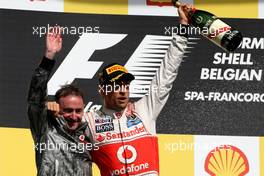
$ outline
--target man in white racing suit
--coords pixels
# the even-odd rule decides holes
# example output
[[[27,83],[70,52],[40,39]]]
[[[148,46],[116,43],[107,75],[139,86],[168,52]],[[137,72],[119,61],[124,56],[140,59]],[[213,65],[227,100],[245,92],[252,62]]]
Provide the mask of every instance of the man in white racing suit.
[[[149,93],[139,100],[133,103],[133,108],[128,104],[129,100],[129,84],[135,78],[123,66],[114,63],[107,66],[100,72],[99,77],[100,92],[104,101],[104,106],[102,110],[88,113],[87,120],[92,133],[92,141],[98,143],[99,150],[92,151],[92,159],[98,166],[102,176],[131,175],[142,175],[155,176],[159,175],[158,139],[156,133],[156,120],[163,107],[168,99],[173,82],[176,78],[180,64],[181,64],[187,43],[187,36],[174,35],[165,57],[150,86]],[[185,13],[192,6],[184,4],[179,7],[179,21],[182,26],[188,27],[188,20]]]

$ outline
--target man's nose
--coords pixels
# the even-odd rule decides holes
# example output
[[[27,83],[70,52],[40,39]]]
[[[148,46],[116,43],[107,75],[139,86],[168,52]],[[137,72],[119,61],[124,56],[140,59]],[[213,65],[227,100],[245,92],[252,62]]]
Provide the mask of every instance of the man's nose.
[[[121,90],[120,92],[119,90],[119,94],[123,96],[123,94],[124,96],[126,92]]]
[[[75,110],[74,110],[71,115],[73,119],[77,119],[78,117],[78,112],[77,114]]]
[[[127,89],[126,85],[122,85],[120,91],[120,93],[124,93],[128,92],[128,87]]]

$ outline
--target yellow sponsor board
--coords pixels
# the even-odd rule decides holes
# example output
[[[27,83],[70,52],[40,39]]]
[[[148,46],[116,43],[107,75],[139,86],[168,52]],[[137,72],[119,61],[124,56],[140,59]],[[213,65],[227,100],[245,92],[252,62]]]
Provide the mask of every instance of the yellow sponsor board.
[[[35,155],[33,142],[30,131],[29,129],[4,128],[0,128],[0,136],[1,140],[0,151],[0,175],[7,176],[36,176]],[[193,140],[193,136],[189,135],[165,135],[163,134],[158,136],[159,138],[159,147],[160,165],[160,169],[161,175],[170,175],[175,174],[175,170],[180,175],[194,175],[194,159]],[[93,176],[101,176],[98,168],[94,163],[93,168]]]
[[[128,14],[128,0],[107,0],[109,1],[101,0],[64,0],[64,11],[67,12],[84,13],[88,13],[107,14]]]
[[[92,169],[93,171],[93,176],[100,176],[100,171],[96,164],[93,163]]]
[[[0,137],[1,141],[0,150],[0,175],[3,176],[35,176],[36,174],[35,160],[33,140],[32,139],[31,134],[29,129],[25,129],[5,128],[0,128]]]
[[[182,175],[190,176],[194,175],[194,137],[191,135],[172,135],[160,134],[162,135],[158,135],[159,145],[160,170],[160,176],[178,175]]]
[[[229,0],[220,0],[222,1],[216,0],[194,0],[194,4],[197,9],[200,9],[208,11],[214,14],[219,17],[236,18],[258,18],[258,0],[245,1]]]
[[[7,176],[35,176],[36,174],[34,147],[30,131],[29,129],[4,128],[0,128],[0,136],[1,140],[0,151],[0,175]],[[159,141],[160,172],[160,175],[164,176],[169,175],[194,175],[194,135],[173,135],[161,134],[158,135]],[[260,166],[264,166],[264,137],[261,136],[259,146],[260,144]],[[96,165],[93,165],[93,176],[100,176],[100,172]],[[264,176],[264,167],[260,167],[260,176]]]
[[[193,3],[197,9],[201,9],[206,10],[220,17],[233,18],[259,18],[259,0],[243,1],[238,2],[237,0],[224,0],[220,1],[216,0],[193,0]],[[109,14],[120,14],[124,15],[128,14],[128,0],[111,0],[107,1],[99,0],[64,0],[64,12],[83,13]],[[167,0],[145,0],[146,5],[167,6],[171,6],[171,1]],[[184,2],[184,0],[181,1]]]
[[[35,153],[34,148],[34,144],[32,139],[30,130],[28,129],[5,128],[0,128],[0,136],[1,140],[0,151],[0,176],[36,176]],[[98,168],[94,163],[93,168],[93,175],[96,176],[100,176],[100,173]]]

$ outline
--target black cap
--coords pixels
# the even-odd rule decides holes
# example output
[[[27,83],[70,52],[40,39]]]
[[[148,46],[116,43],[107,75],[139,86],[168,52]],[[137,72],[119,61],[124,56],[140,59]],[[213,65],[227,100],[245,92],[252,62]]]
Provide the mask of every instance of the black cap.
[[[121,65],[117,63],[113,63],[108,65],[101,70],[99,74],[99,83],[100,85],[113,84],[115,81],[115,83],[119,83],[121,81],[125,81],[130,82],[136,78],[132,75],[132,74],[128,72],[126,68]]]

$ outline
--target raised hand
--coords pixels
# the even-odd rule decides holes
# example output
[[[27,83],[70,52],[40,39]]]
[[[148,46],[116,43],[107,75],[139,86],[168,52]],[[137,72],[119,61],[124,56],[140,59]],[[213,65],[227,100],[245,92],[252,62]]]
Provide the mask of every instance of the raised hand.
[[[45,55],[47,58],[52,60],[54,58],[55,54],[61,50],[62,46],[61,29],[59,26],[57,26],[50,28],[49,31],[46,36],[46,48]]]

